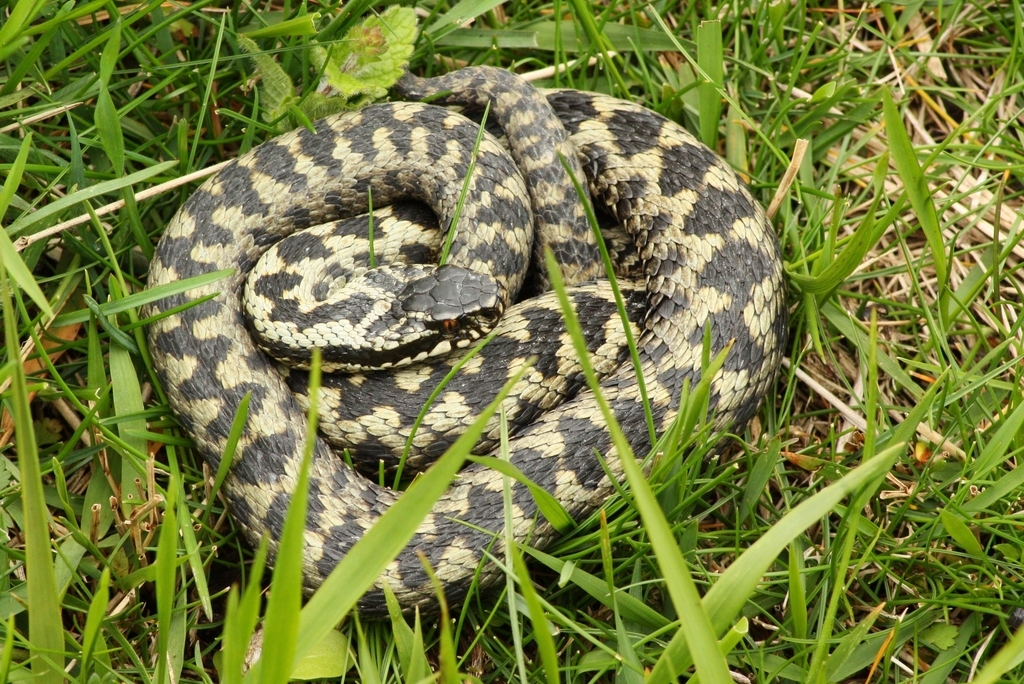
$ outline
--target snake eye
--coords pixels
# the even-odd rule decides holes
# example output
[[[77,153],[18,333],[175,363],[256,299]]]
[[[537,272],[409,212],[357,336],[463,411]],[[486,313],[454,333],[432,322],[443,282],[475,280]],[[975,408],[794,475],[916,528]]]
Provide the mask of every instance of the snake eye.
[[[444,333],[451,335],[455,333],[458,328],[458,321],[455,319],[446,319],[441,322],[441,327]]]

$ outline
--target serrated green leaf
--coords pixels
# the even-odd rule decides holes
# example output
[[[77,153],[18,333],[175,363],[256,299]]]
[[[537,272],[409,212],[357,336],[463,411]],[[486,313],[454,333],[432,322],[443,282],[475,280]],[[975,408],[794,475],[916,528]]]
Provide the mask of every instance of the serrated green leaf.
[[[920,681],[921,684],[945,684],[950,673],[968,648],[981,623],[981,613],[973,612],[955,631],[955,638],[948,648],[947,646],[932,663],[931,667],[923,676]],[[927,634],[927,628],[923,634]]]
[[[416,37],[416,13],[410,8],[393,6],[381,14],[368,16],[364,21],[350,29],[344,40],[325,49],[319,48],[311,53],[315,64],[324,70],[323,80],[344,99],[349,100],[355,97],[366,96],[381,98],[402,75],[411,55]]]
[[[922,632],[921,637],[940,650],[944,651],[953,647],[959,630],[954,626],[947,623],[937,622],[932,625]]]
[[[352,102],[341,97],[330,97],[320,92],[314,92],[303,98],[299,106],[300,110],[307,119],[315,121],[340,112],[358,107],[358,101]]]
[[[251,39],[244,35],[238,34],[237,39],[239,46],[249,53],[255,64],[257,73],[260,78],[259,88],[261,101],[265,107],[263,116],[265,121],[272,121],[278,119],[292,105],[298,100],[291,80],[283,68],[268,55],[261,51],[258,45]]]

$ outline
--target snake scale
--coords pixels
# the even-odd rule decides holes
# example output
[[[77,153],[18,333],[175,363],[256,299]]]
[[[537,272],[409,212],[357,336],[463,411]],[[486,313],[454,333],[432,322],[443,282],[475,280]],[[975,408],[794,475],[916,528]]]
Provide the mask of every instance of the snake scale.
[[[710,403],[717,429],[742,427],[756,412],[781,360],[786,316],[779,245],[763,210],[725,162],[678,125],[642,107],[603,95],[571,90],[534,91],[532,104],[519,103],[523,88],[489,88],[495,69],[457,71],[435,86],[405,79],[405,94],[415,98],[450,88],[450,101],[472,106],[491,101],[510,142],[523,137],[516,162],[489,134],[481,141],[448,264],[494,278],[499,309],[508,307],[509,354],[519,346],[546,343],[552,373],[572,365],[551,296],[515,302],[522,285],[544,291],[543,275],[527,282],[535,219],[556,227],[538,240],[556,252],[572,282],[580,284],[601,272],[578,199],[565,177],[545,176],[558,147],[575,160],[599,212],[628,233],[638,260],[626,305],[639,335],[637,346],[656,427],[663,431],[675,417],[682,385],[699,380],[706,329],[710,329],[712,354],[735,342],[712,386]],[[241,302],[247,273],[279,241],[323,223],[338,225],[368,209],[413,199],[428,206],[442,230],[450,228],[477,137],[478,125],[441,106],[395,101],[340,114],[268,141],[228,165],[193,194],[169,223],[150,266],[150,288],[226,268],[236,271],[228,278],[152,304],[146,315],[164,314],[147,328],[152,358],[176,416],[212,468],[218,467],[235,413],[246,392],[252,395],[246,427],[224,488],[234,518],[250,540],[278,539],[302,458],[305,430],[300,371],[283,371],[251,338]],[[417,553],[424,553],[454,604],[462,600],[474,580],[484,586],[500,576],[496,568],[481,564],[485,548],[500,555],[504,510],[501,473],[476,463],[465,468],[419,527],[414,537],[358,606],[364,616],[386,615],[380,582],[387,582],[405,608],[432,608],[436,600]],[[623,474],[595,400],[578,378],[557,407],[541,413],[529,390],[508,405],[522,420],[509,444],[512,463],[579,519],[603,504]],[[303,563],[307,590],[314,590],[371,525],[402,495],[355,472],[321,437],[314,447]],[[443,358],[399,372],[358,375],[376,378],[364,416],[349,415],[355,446],[376,440],[375,454],[395,451],[388,429],[404,435],[397,407],[445,373],[452,362]],[[602,389],[635,452],[651,448],[634,370],[619,346],[604,362]],[[461,416],[488,399],[469,395],[469,385],[495,393],[523,358],[499,358],[489,345],[462,390],[445,393],[440,401]],[[597,317],[612,314],[605,285],[590,282],[570,289],[595,353],[616,332]],[[556,536],[525,486],[512,483],[512,536],[541,548]],[[443,341],[414,344],[413,356],[468,344]],[[541,127],[556,129],[552,144],[534,135]],[[342,410],[358,401],[344,398],[324,410]],[[207,301],[178,310],[197,298],[215,294]],[[536,173],[531,160],[547,158]],[[487,454],[493,439],[475,451]],[[594,454],[606,457],[606,471]],[[445,431],[439,422],[428,433]]]

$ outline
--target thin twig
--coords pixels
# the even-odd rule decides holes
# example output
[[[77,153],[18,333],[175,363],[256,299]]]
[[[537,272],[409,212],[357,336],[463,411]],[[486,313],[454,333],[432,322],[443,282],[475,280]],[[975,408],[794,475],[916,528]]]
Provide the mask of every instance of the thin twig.
[[[22,120],[16,121],[0,128],[0,133],[6,133],[49,118],[53,117],[80,106],[84,102],[74,102],[68,104],[59,106],[53,109],[30,116]]]
[[[228,160],[191,173],[136,193],[134,198],[138,201],[145,200],[159,195],[196,180],[213,175],[226,166],[232,160]],[[52,227],[29,236],[23,236],[15,241],[15,250],[21,251],[38,241],[46,239],[75,226],[88,222],[91,216],[87,213]],[[95,214],[99,216],[115,212],[124,207],[126,202],[122,199],[103,206],[95,210]]]
[[[554,75],[562,73],[569,69],[577,68],[580,64],[578,59],[574,63],[570,64],[563,63],[521,74],[520,77],[529,82],[553,77]],[[597,57],[591,57],[587,62],[588,67],[596,65],[598,60]],[[609,58],[615,56],[619,53],[611,50],[608,54]]]
[[[767,211],[768,218],[772,219],[777,212],[789,189],[798,171],[801,164],[809,143],[806,139],[798,139],[795,145],[792,159],[776,191]]]

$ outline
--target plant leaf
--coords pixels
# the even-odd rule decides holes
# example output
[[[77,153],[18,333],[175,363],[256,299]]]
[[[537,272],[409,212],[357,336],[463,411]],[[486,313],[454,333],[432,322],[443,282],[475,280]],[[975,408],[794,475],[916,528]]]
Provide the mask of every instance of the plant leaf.
[[[376,99],[384,97],[389,89],[402,75],[412,53],[416,37],[416,15],[411,8],[393,6],[379,15],[371,15],[348,31],[344,40],[326,48],[317,47],[310,53],[315,66],[324,70],[319,90],[330,95],[336,94],[346,100],[364,96]]]
[[[0,261],[10,277],[36,304],[49,320],[55,316],[47,299],[15,248],[7,232],[0,222]],[[34,135],[30,131],[24,139],[14,162],[0,191],[0,219],[4,215],[19,186]]]
[[[904,123],[888,89],[883,87],[882,94],[884,121],[892,158],[921,227],[925,234],[933,259],[939,285],[945,285],[947,281],[946,249],[944,243],[938,216],[926,181]]]

